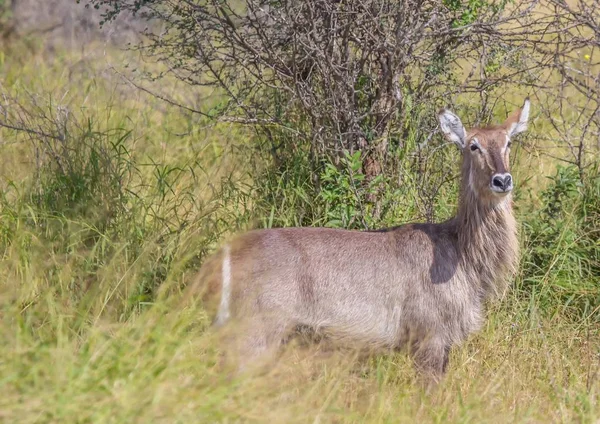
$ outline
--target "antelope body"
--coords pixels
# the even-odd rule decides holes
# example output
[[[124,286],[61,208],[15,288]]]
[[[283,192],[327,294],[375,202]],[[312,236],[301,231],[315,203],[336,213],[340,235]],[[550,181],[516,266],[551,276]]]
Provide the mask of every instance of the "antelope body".
[[[462,341],[482,324],[485,301],[504,291],[515,268],[518,256],[516,225],[512,210],[512,178],[509,173],[510,138],[526,129],[530,102],[526,100],[522,108],[509,117],[503,125],[466,131],[459,118],[448,110],[441,111],[438,117],[443,134],[462,150],[461,189],[457,216],[439,224],[410,224],[372,232],[319,228],[288,228],[251,231],[230,242],[208,261],[201,271],[198,282],[203,288],[203,299],[217,310],[216,325],[223,325],[233,320],[244,325],[244,332],[240,334],[240,352],[246,361],[279,346],[297,326],[308,327],[355,344],[392,349],[409,348],[419,369],[437,378],[445,372],[450,347]]]

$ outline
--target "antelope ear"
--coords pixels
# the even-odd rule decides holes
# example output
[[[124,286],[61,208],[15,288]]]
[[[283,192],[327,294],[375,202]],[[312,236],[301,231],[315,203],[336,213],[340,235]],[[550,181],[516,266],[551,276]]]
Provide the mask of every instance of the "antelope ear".
[[[508,133],[509,137],[513,137],[513,136],[525,131],[527,128],[530,109],[530,103],[529,98],[526,98],[522,107],[509,116],[505,122],[504,125]]]
[[[466,140],[466,131],[460,119],[450,111],[446,109],[442,109],[438,114],[438,118],[440,127],[446,138],[448,140],[456,144],[460,149],[464,149]]]

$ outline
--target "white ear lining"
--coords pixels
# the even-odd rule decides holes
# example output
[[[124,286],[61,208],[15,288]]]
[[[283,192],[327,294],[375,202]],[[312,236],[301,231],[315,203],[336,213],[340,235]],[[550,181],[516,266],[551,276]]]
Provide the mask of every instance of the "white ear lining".
[[[515,135],[525,131],[527,129],[530,110],[530,103],[529,99],[526,99],[522,108],[517,122],[511,125],[509,133],[511,137]]]
[[[448,140],[453,142],[458,145],[461,149],[465,147],[466,131],[460,119],[454,114],[448,110],[442,110],[438,116],[440,127],[445,136]]]

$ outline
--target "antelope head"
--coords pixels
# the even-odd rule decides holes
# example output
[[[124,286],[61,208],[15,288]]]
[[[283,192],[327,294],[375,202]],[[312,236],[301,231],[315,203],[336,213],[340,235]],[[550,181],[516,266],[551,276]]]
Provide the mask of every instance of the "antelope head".
[[[441,110],[438,116],[441,129],[447,139],[457,145],[461,150],[463,158],[463,184],[467,184],[476,196],[494,203],[506,197],[513,190],[513,179],[510,173],[509,164],[509,156],[512,137],[526,130],[530,107],[529,99],[526,99],[522,107],[509,116],[503,124],[481,128],[474,128],[467,131],[458,117],[449,110]]]

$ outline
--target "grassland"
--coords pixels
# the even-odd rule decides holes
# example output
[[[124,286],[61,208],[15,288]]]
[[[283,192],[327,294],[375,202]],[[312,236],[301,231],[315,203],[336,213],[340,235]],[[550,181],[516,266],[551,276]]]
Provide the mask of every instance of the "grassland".
[[[600,341],[598,318],[600,292],[593,271],[598,264],[583,241],[598,240],[587,224],[599,185],[582,189],[568,171],[556,176],[556,163],[527,149],[517,149],[515,173],[522,182],[517,200],[523,250],[521,268],[510,293],[499,303],[491,306],[487,323],[480,333],[452,352],[449,375],[434,393],[422,393],[408,359],[403,354],[385,355],[359,361],[341,352],[322,356],[316,348],[289,347],[275,364],[259,375],[231,378],[218,367],[219,347],[201,305],[181,307],[181,291],[207,254],[227,235],[250,226],[295,224],[293,201],[304,196],[301,183],[284,195],[293,206],[277,203],[265,208],[249,155],[252,133],[227,124],[214,125],[138,91],[109,69],[113,61],[120,64],[133,58],[97,47],[84,53],[5,50],[0,61],[0,87],[5,101],[39,132],[61,136],[56,139],[2,128],[0,137],[0,421],[30,423],[235,422],[320,423],[331,422],[496,422],[596,422],[600,417],[599,403]],[[173,96],[190,94],[176,84],[164,83],[161,89]],[[545,128],[534,119],[531,141]],[[455,198],[440,206],[441,216],[447,213]],[[546,206],[558,203],[558,211],[552,217]],[[412,218],[407,211],[396,214],[399,221]],[[589,215],[581,217],[582,204]]]

